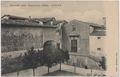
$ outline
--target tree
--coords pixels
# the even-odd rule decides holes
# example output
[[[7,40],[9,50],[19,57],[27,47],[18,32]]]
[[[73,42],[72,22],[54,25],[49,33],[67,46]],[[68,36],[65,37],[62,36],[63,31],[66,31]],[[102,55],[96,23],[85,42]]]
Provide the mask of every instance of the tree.
[[[43,66],[44,64],[44,55],[43,50],[38,50],[37,55],[38,60],[37,58],[38,62],[37,60],[38,63],[38,66]]]
[[[33,76],[35,76],[35,69],[38,65],[38,60],[37,53],[34,49],[34,47],[31,47],[30,51],[29,49],[27,53],[26,51],[23,57],[23,61],[22,59],[23,65],[27,68],[32,68],[33,70]]]
[[[68,61],[69,57],[68,51],[65,51],[59,48],[57,48],[57,43],[54,41],[50,40],[44,43],[43,51],[44,57],[44,62],[46,63],[44,63],[47,67],[48,65],[48,75],[49,73],[49,68],[56,64],[60,64],[60,71],[61,69],[61,63],[65,62],[63,61]]]
[[[22,54],[19,55],[19,56],[15,58],[16,63],[19,64],[22,62]],[[19,69],[17,72],[17,77],[19,76]]]
[[[67,49],[64,53],[64,57],[65,61],[68,61],[69,59],[69,53]]]
[[[101,65],[104,70],[106,70],[106,58],[104,56],[100,58],[102,58],[102,60],[100,62]]]
[[[45,64],[48,68],[48,75],[49,73],[49,68],[52,67],[52,66],[55,62],[55,57],[56,47],[56,43],[54,41],[50,40],[48,42],[47,40],[44,44],[43,48],[44,60],[44,66]]]
[[[60,58],[58,61],[59,61],[60,65],[60,71],[61,69],[61,63],[65,62],[69,60],[69,55],[68,51],[63,51],[65,50],[60,49],[60,54],[59,52],[60,56],[56,56]]]
[[[60,65],[60,72],[61,70],[61,63],[65,62],[64,61],[64,57],[65,55],[63,50],[62,49],[58,49],[56,52],[55,58],[56,57],[55,59],[57,64],[58,62]]]
[[[58,47],[54,53],[53,54],[54,58],[53,62],[54,61],[53,63],[58,64],[60,64],[60,69],[59,69],[61,72],[61,64],[64,63],[64,62],[69,60],[69,56],[68,51],[65,51],[59,48]]]

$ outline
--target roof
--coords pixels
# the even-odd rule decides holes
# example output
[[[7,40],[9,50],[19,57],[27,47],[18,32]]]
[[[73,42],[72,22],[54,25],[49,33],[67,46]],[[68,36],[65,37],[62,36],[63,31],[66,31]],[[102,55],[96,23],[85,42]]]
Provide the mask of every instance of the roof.
[[[53,24],[56,25],[63,22],[64,24],[68,22],[64,20],[56,20],[58,21],[54,21]]]
[[[57,20],[53,17],[45,18],[27,18],[16,16],[10,15],[5,15],[1,17],[3,19],[1,21],[2,27],[5,26],[23,26],[26,27],[24,26],[28,27],[27,26],[31,27],[29,26],[34,27],[39,27],[50,28],[54,28],[59,27],[56,25],[60,23],[64,21],[57,21],[59,20],[55,21]],[[6,17],[8,17],[8,19],[4,19],[4,17],[8,16]],[[50,24],[50,22],[51,21],[53,21],[53,24]],[[39,23],[40,21],[44,23],[43,24]],[[47,23],[46,23],[43,22],[47,22]],[[49,24],[46,24],[48,23],[49,23]]]
[[[104,25],[100,25],[93,23],[89,23],[92,28],[93,26],[94,30],[92,33],[89,34],[92,36],[105,36],[106,34],[106,30],[105,32],[106,28]]]
[[[95,28],[93,29],[104,29],[105,31],[106,27],[102,25],[103,26],[91,25],[90,26]]]
[[[102,30],[100,31],[95,30],[91,33],[89,34],[92,36],[105,36],[106,34],[105,30]]]
[[[57,28],[57,26],[55,25],[49,26],[51,25],[44,25],[36,23],[31,23],[33,22],[29,23],[31,22],[21,22],[23,21],[19,22],[16,22],[12,20],[2,20],[1,22],[1,26],[4,27],[8,26],[17,27],[15,26],[20,27],[36,27],[49,28]]]
[[[34,20],[42,21],[43,22],[54,21],[56,19],[53,17],[49,18],[31,18]]]
[[[16,16],[10,15],[5,15],[0,18],[2,18],[6,17],[6,16],[10,18],[8,19],[16,19],[23,20],[28,19],[28,18]]]
[[[90,22],[86,22],[74,19],[70,21],[74,21],[87,24],[90,26],[98,28],[98,27],[100,28],[102,28],[100,27],[105,28],[105,25],[101,25],[94,23]]]
[[[63,22],[66,23],[68,22],[64,20],[57,20],[53,17],[49,18],[51,17],[47,18],[32,18],[33,20],[45,22],[53,21],[53,25],[56,25]]]

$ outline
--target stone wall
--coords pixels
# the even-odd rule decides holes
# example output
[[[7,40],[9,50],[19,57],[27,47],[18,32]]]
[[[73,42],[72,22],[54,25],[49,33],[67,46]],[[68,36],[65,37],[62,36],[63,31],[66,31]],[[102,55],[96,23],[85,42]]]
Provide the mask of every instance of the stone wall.
[[[44,42],[48,40],[54,40],[58,41],[58,38],[57,37],[55,28],[48,28],[34,27],[35,26],[31,27],[13,27],[9,26],[11,27],[2,27],[1,32],[1,44],[2,52],[15,51],[20,50],[24,50],[29,48],[33,46],[36,48],[40,48],[42,47]]]

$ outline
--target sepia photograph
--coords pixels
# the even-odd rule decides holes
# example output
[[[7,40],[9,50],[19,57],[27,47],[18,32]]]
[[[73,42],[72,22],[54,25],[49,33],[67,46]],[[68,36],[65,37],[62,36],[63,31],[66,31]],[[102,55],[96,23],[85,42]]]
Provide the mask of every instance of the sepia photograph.
[[[108,66],[110,60],[116,61],[112,63],[117,63],[117,52],[115,50],[115,57],[113,51],[107,51],[106,46],[107,31],[109,30],[109,26],[106,25],[108,17],[107,17],[105,9],[106,9],[105,4],[106,3],[108,3],[104,1],[2,1],[1,4],[1,73],[2,77],[28,77],[51,76],[92,76],[90,77],[97,76],[103,77],[107,76],[109,77],[107,70],[111,69]],[[108,55],[111,53],[113,53],[114,59],[111,55],[112,60]],[[117,71],[117,64],[115,64],[113,68]],[[115,77],[118,75],[113,73]],[[117,2],[113,2],[114,5]],[[112,65],[111,68],[112,70]]]

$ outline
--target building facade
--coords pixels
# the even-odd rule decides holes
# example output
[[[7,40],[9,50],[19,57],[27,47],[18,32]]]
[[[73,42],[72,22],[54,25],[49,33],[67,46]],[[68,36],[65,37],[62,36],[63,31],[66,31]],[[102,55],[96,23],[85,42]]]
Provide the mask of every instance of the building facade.
[[[67,23],[68,24],[63,25],[62,30],[63,31],[62,38],[62,49],[67,50],[69,51],[70,57],[69,64],[79,66],[81,67],[94,68],[98,69],[99,67],[99,62],[101,58],[101,57],[105,56],[104,53],[105,55],[104,47],[105,31],[105,26],[92,23],[84,22],[76,20],[73,20]]]
[[[91,26],[93,29],[93,31],[91,32],[89,37],[90,41],[89,45],[90,47],[90,55],[95,55],[93,56],[100,57],[105,56],[105,47],[104,49],[105,45],[104,47],[105,34],[106,36],[105,32],[105,28],[103,25],[102,27],[96,26],[93,27]]]
[[[60,32],[58,28],[66,22],[62,21],[58,21],[54,19],[56,18],[49,18],[33,19],[33,20],[29,18],[18,17],[18,16],[5,15],[2,19],[1,36],[2,36],[1,38],[2,52],[16,51],[21,50],[25,50],[33,46],[36,48],[42,48],[45,41],[46,42],[48,40],[52,40],[56,41],[60,46],[61,44],[60,39],[61,37]]]
[[[89,54],[89,25],[83,22],[77,20],[73,20],[71,21],[67,24],[63,26],[63,35],[62,33],[63,37],[62,40],[63,40],[62,44],[62,48],[66,50],[70,51],[70,53],[80,54],[84,55],[87,54],[85,55]]]
[[[53,40],[58,43],[57,44],[58,47],[66,51],[69,51],[70,57],[70,59],[68,63],[73,65],[76,64],[77,66],[91,68],[96,67],[94,68],[99,68],[98,63],[100,58],[104,56],[104,48],[105,30],[105,26],[92,23],[85,22],[76,20],[73,20],[68,22],[64,20],[56,20],[54,17],[50,18],[30,18],[32,17],[27,18],[15,16],[7,15],[6,15],[2,17],[1,37],[1,44],[2,52],[16,51],[21,50],[25,50],[33,46],[36,48],[42,48],[44,43],[49,40]]]

